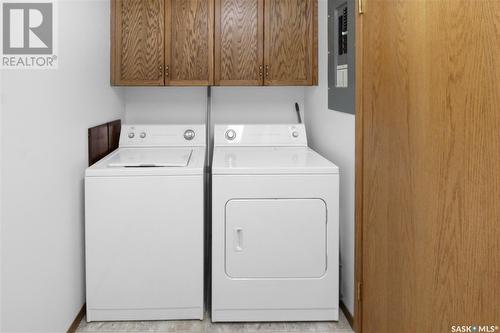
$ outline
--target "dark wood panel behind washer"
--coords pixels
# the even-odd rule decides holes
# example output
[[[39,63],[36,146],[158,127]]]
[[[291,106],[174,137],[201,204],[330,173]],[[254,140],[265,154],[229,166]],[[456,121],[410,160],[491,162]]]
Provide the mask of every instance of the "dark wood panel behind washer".
[[[88,129],[88,153],[89,167],[95,163],[110,153],[118,148],[119,144],[119,140],[121,128],[121,120],[117,120],[107,123],[94,127]]]

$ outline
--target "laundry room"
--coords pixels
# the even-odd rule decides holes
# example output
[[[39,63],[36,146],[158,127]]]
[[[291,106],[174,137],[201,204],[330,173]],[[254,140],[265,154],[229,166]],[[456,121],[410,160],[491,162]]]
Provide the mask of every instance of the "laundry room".
[[[467,1],[338,0],[1,0],[2,58],[0,73],[0,332],[117,332],[234,333],[449,332],[499,332],[500,220],[500,156],[499,138],[500,72],[500,14],[500,1],[482,0],[474,15]],[[461,27],[471,20],[484,39],[476,39]],[[482,52],[471,55],[463,51],[462,38]],[[461,276],[463,266],[482,272],[473,276]]]

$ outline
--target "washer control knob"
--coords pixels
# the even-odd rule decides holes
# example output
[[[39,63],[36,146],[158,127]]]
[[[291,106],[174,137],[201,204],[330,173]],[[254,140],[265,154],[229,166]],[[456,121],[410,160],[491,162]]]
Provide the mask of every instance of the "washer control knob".
[[[134,132],[130,132],[128,135],[129,138],[132,139],[136,136],[135,135]]]
[[[145,137],[146,139],[146,134],[147,133],[143,132],[140,134],[140,138],[144,139]]]
[[[230,129],[226,131],[225,136],[227,140],[231,141],[235,139],[236,137],[236,132],[232,129]]]
[[[298,138],[300,134],[299,133],[298,131],[294,131],[293,130],[292,135],[294,138]]]
[[[195,137],[195,132],[193,130],[189,129],[184,132],[184,138],[189,141],[193,140]]]

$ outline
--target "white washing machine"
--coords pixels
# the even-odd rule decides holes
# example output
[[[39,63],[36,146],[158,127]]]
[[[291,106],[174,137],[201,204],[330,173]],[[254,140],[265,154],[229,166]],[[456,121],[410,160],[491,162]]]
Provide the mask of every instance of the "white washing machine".
[[[139,125],[133,126],[122,126],[119,149],[86,170],[85,177],[85,221],[87,321],[203,319],[204,200],[205,125],[184,126]]]
[[[212,320],[216,322],[247,321],[309,321],[338,320],[339,294],[339,168],[308,147],[304,125],[217,125],[214,132],[215,143],[212,172]]]

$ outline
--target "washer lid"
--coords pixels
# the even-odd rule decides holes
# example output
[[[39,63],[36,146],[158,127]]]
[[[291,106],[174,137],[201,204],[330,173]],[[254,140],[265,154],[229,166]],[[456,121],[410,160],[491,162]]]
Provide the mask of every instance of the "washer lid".
[[[205,147],[170,147],[168,148],[120,148],[102,159],[90,167],[85,170],[85,177],[102,177],[125,176],[158,176],[181,175],[203,175],[205,167]]]
[[[214,174],[319,174],[339,174],[338,167],[308,147],[215,147],[214,154],[212,172]]]
[[[186,167],[188,164],[192,153],[192,149],[152,148],[122,148],[114,155],[108,161],[108,167]]]

